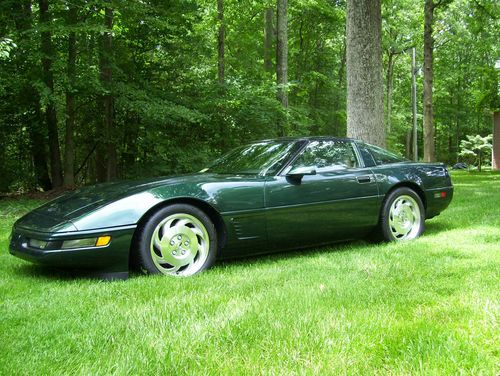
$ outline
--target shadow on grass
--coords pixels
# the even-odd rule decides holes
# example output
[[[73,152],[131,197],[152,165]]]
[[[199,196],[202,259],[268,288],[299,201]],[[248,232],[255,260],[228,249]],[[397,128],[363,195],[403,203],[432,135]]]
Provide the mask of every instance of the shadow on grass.
[[[356,252],[366,248],[381,247],[389,243],[376,243],[363,240],[351,240],[312,247],[308,247],[287,251],[282,251],[270,252],[246,256],[233,256],[216,261],[214,268],[231,266],[234,267],[246,267],[252,264],[263,264],[291,260],[297,260],[303,257],[314,257],[319,256],[333,252],[338,253],[349,251]],[[23,277],[42,278],[53,280],[71,281],[76,280],[101,280],[110,281],[127,279],[126,277],[118,276],[106,276],[101,272],[89,270],[69,270],[33,264],[24,264],[17,267],[13,272]],[[446,231],[456,227],[449,224],[437,222],[426,223],[426,234],[434,234]],[[130,277],[135,277],[143,275],[140,271],[130,270]]]
[[[252,264],[261,264],[272,263],[281,261],[298,259],[302,257],[313,257],[332,252],[356,251],[365,247],[371,244],[364,241],[358,240],[352,241],[335,243],[318,247],[311,247],[298,249],[291,251],[282,251],[271,253],[265,253],[256,255],[239,257],[233,257],[216,261],[214,269],[221,267],[231,266],[238,267],[247,267]],[[13,268],[13,273],[23,278],[45,279],[51,281],[75,281],[79,280],[94,281],[113,281],[127,279],[114,276],[109,277],[100,272],[91,270],[84,270],[64,269],[34,264],[23,264]],[[136,277],[145,275],[139,271],[131,269],[130,272],[130,277]]]
[[[452,221],[450,221],[445,223],[443,222],[430,221],[425,223],[425,230],[423,234],[424,235],[429,234],[427,235],[432,235],[451,230],[461,227],[456,223]]]
[[[99,281],[114,281],[127,279],[123,274],[111,273],[104,273],[99,271],[83,269],[81,270],[56,268],[42,265],[32,264],[21,264],[12,271],[20,277],[27,277],[39,279],[44,279],[56,281],[74,281],[78,280]]]
[[[347,251],[354,251],[359,250],[368,246],[376,245],[363,240],[355,240],[351,241],[344,241],[335,243],[327,244],[320,246],[300,248],[289,251],[278,251],[246,256],[240,257],[235,256],[222,259],[217,261],[215,265],[223,267],[226,266],[246,266],[250,264],[263,264],[271,262],[278,262],[284,260],[292,260],[304,257],[314,257],[326,254],[332,252],[339,253]]]

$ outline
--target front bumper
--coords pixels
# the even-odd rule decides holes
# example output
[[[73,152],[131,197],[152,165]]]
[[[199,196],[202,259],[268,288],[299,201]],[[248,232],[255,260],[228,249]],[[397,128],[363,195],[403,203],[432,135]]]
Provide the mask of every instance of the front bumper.
[[[82,270],[90,270],[98,272],[107,273],[127,272],[129,268],[129,256],[132,239],[136,225],[113,228],[98,229],[90,231],[59,233],[46,233],[34,231],[27,229],[14,227],[11,236],[9,244],[9,250],[11,254],[22,259],[38,264],[56,267],[68,268]],[[63,241],[92,237],[104,236],[105,235],[111,235],[111,241],[109,245],[105,247],[101,247],[66,249],[42,249],[31,247],[27,239],[35,239],[43,241],[51,242],[51,244],[62,244]]]

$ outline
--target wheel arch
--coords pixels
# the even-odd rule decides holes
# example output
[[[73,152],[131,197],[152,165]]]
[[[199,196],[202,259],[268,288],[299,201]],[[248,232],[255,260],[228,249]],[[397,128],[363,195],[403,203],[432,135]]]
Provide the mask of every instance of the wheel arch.
[[[218,239],[217,255],[219,255],[221,250],[224,246],[226,241],[227,235],[226,227],[221,215],[219,213],[213,206],[202,200],[190,197],[179,197],[166,200],[159,203],[152,207],[146,212],[142,216],[137,223],[137,226],[134,232],[129,253],[130,264],[134,264],[134,252],[138,244],[138,238],[144,225],[151,216],[159,210],[170,205],[179,204],[186,204],[191,205],[203,211],[210,219],[214,224]]]
[[[386,192],[385,197],[387,197],[390,193],[399,188],[405,187],[413,190],[418,195],[421,200],[425,211],[427,208],[427,202],[424,190],[420,187],[417,183],[409,181],[404,181],[398,183],[394,185]]]

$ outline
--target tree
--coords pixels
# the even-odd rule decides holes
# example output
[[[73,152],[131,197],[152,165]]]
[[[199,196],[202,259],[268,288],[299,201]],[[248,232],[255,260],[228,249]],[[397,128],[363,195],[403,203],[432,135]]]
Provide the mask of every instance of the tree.
[[[382,3],[382,44],[385,68],[386,102],[386,106],[385,119],[388,142],[392,141],[393,110],[394,102],[395,69],[400,59],[404,59],[404,53],[410,54],[411,48],[419,44],[421,38],[419,33],[415,32],[420,29],[421,19],[419,11],[420,6],[413,1],[405,0],[387,0]],[[407,61],[402,61],[403,66]],[[406,70],[409,71],[409,65]]]
[[[348,0],[347,5],[347,115],[347,135],[379,146],[385,146],[384,108],[384,100],[382,70],[381,33],[381,0]]]
[[[76,42],[76,33],[74,29],[77,23],[78,12],[76,7],[73,2],[68,2],[67,19],[67,24],[70,29],[68,39],[67,77],[68,79],[66,91],[66,120],[65,141],[64,164],[64,187],[71,187],[75,185],[74,176],[74,161],[75,157],[74,142],[74,136],[75,120],[76,116],[75,111],[75,92],[76,68],[76,59],[77,55]]]
[[[225,32],[224,9],[224,0],[217,0],[217,16],[219,24],[218,31],[218,81],[220,85],[224,85],[225,81]]]
[[[423,94],[424,108],[424,121],[423,125],[424,141],[424,161],[433,163],[436,159],[435,140],[435,133],[433,107],[433,86],[434,70],[433,65],[434,41],[433,31],[434,23],[434,13],[437,8],[443,6],[447,5],[453,0],[438,0],[437,2],[433,0],[425,0],[424,11],[424,90]]]
[[[112,65],[113,49],[113,36],[112,36],[114,12],[107,1],[104,10],[104,26],[106,31],[102,34],[99,60],[100,66],[100,78],[103,89],[103,95],[101,96],[102,114],[102,128],[104,132],[104,139],[101,145],[101,157],[105,163],[98,161],[101,167],[98,171],[98,181],[109,181],[114,180],[117,176],[117,160],[116,139],[114,119],[114,106]],[[106,157],[102,158],[103,154]]]
[[[492,134],[485,137],[481,137],[480,135],[473,136],[467,135],[465,140],[460,141],[460,149],[461,147],[460,156],[462,156],[471,159],[473,163],[477,163],[478,171],[481,172],[483,162],[484,158],[484,154],[492,149],[491,140],[492,142]]]
[[[275,34],[273,20],[275,16],[275,10],[271,7],[265,8],[264,19],[264,70],[267,72],[272,72],[273,69],[272,54],[273,39],[275,38]]]
[[[288,107],[288,95],[287,91],[288,77],[288,18],[287,14],[288,0],[277,0],[277,35],[276,62],[277,82],[278,88],[277,93],[277,97],[285,110],[286,111]],[[285,122],[281,119],[278,123],[278,134],[284,137],[285,131]]]
[[[54,50],[50,25],[49,0],[39,0],[40,23],[43,28],[40,33],[41,41],[41,47],[43,75],[43,81],[48,92],[46,97],[45,112],[45,119],[48,131],[50,158],[51,174],[52,184],[53,188],[61,187],[63,182],[61,156],[59,144],[59,135],[56,109],[55,105],[53,68]]]
[[[23,54],[30,50],[34,41],[30,38],[29,33],[33,26],[34,21],[32,11],[32,5],[31,0],[24,0],[22,1],[14,1],[12,5],[12,14],[15,21],[15,29],[19,35],[18,40],[18,49],[14,50],[13,59],[15,70],[18,75],[16,78],[21,83],[14,95],[16,103],[16,107],[22,115],[21,118],[22,123],[28,126],[29,146],[33,168],[34,178],[35,184],[44,190],[48,190],[52,188],[47,162],[46,141],[46,130],[42,123],[40,105],[40,97],[30,77],[38,74],[38,72],[30,60]]]
[[[493,132],[492,159],[492,170],[500,170],[500,111],[494,111],[493,120]]]

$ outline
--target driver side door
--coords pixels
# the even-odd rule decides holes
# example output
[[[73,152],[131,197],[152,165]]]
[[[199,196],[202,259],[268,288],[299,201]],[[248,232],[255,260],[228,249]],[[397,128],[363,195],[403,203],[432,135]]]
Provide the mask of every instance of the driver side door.
[[[365,168],[356,151],[355,146],[350,140],[311,140],[300,155],[285,169],[283,174],[269,179],[265,186],[265,200],[268,238],[270,249],[287,249],[327,243],[338,240],[356,238],[365,235],[377,224],[380,204],[377,185],[374,175],[369,168]],[[316,174],[293,176],[290,172],[308,170]]]

